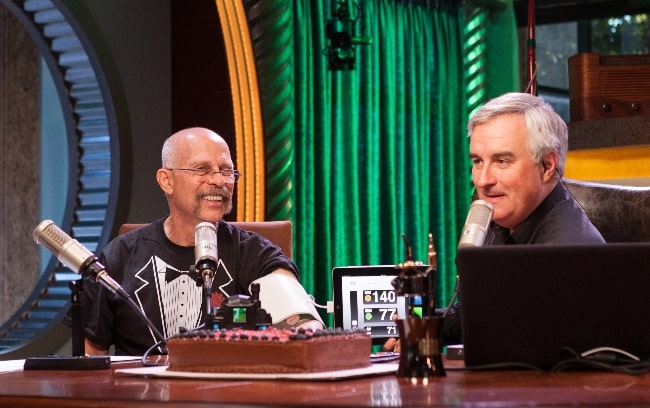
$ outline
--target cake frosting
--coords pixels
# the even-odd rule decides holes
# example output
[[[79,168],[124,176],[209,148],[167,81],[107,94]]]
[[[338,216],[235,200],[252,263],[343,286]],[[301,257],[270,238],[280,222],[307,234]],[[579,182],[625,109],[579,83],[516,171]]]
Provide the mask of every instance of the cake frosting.
[[[328,329],[314,331],[300,329],[296,330],[270,328],[262,330],[226,329],[215,331],[195,330],[177,334],[167,341],[169,371],[228,373],[291,373],[332,371],[370,366],[371,338],[363,332]]]

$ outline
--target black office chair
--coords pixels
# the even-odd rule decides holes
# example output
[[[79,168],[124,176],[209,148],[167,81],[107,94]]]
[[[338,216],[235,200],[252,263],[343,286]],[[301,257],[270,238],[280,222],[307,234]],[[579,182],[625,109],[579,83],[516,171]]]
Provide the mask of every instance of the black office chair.
[[[650,241],[650,187],[636,187],[581,181],[570,179],[565,179],[566,186],[583,208],[592,222],[601,233],[607,242],[641,242]]]

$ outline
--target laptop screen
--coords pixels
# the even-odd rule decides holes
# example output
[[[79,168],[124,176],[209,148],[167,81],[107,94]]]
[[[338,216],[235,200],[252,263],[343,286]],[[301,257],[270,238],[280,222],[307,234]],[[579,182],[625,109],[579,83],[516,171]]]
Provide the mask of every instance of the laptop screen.
[[[402,296],[398,296],[391,282],[398,274],[394,265],[376,265],[372,266],[349,266],[333,268],[332,275],[334,310],[334,326],[345,329],[364,330],[371,336],[374,344],[383,344],[389,337],[398,337],[397,328],[393,320],[398,316],[405,316],[406,306],[406,299]]]

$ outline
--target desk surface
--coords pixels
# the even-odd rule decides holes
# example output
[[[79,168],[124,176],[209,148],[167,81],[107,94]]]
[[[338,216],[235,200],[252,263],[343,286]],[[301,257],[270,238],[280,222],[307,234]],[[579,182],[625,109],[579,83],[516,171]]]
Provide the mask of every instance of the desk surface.
[[[277,381],[227,381],[143,378],[116,374],[114,369],[136,367],[140,364],[132,362],[114,362],[111,369],[86,371],[35,370],[0,373],[0,405],[15,407],[52,407],[56,406],[77,407],[158,407],[162,401],[168,406],[184,407],[205,405],[248,406],[382,406],[474,406],[489,403],[489,407],[536,406],[609,406],[638,405],[650,401],[650,374],[639,376],[600,372],[575,372],[547,373],[531,371],[485,371],[479,372],[453,371],[453,366],[461,367],[458,362],[446,362],[447,377],[429,379],[428,384],[413,384],[406,380],[390,375],[327,382]]]

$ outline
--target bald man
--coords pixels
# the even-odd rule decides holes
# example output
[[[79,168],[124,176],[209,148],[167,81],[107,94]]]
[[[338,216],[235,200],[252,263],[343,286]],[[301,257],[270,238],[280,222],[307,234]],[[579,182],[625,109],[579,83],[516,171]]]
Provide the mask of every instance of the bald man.
[[[139,229],[117,237],[105,247],[99,257],[108,272],[130,295],[149,319],[166,338],[178,332],[180,326],[190,329],[200,326],[204,319],[202,308],[203,290],[188,274],[189,267],[194,264],[195,227],[203,221],[216,225],[219,265],[214,277],[210,299],[210,309],[217,307],[229,296],[248,293],[250,283],[264,277],[280,275],[288,278],[304,292],[297,280],[299,272],[297,266],[275,245],[258,234],[246,231],[224,221],[223,217],[231,211],[234,188],[239,176],[231,157],[229,146],[223,138],[211,130],[203,128],[189,128],[175,133],[166,140],[162,149],[162,167],[156,172],[156,179],[168,202],[169,215]],[[86,279],[80,298],[84,310],[85,348],[87,354],[106,355],[113,344],[117,355],[142,355],[159,340],[127,303],[90,279]],[[315,329],[324,327],[314,308],[314,313],[294,315],[287,319],[293,327]]]

